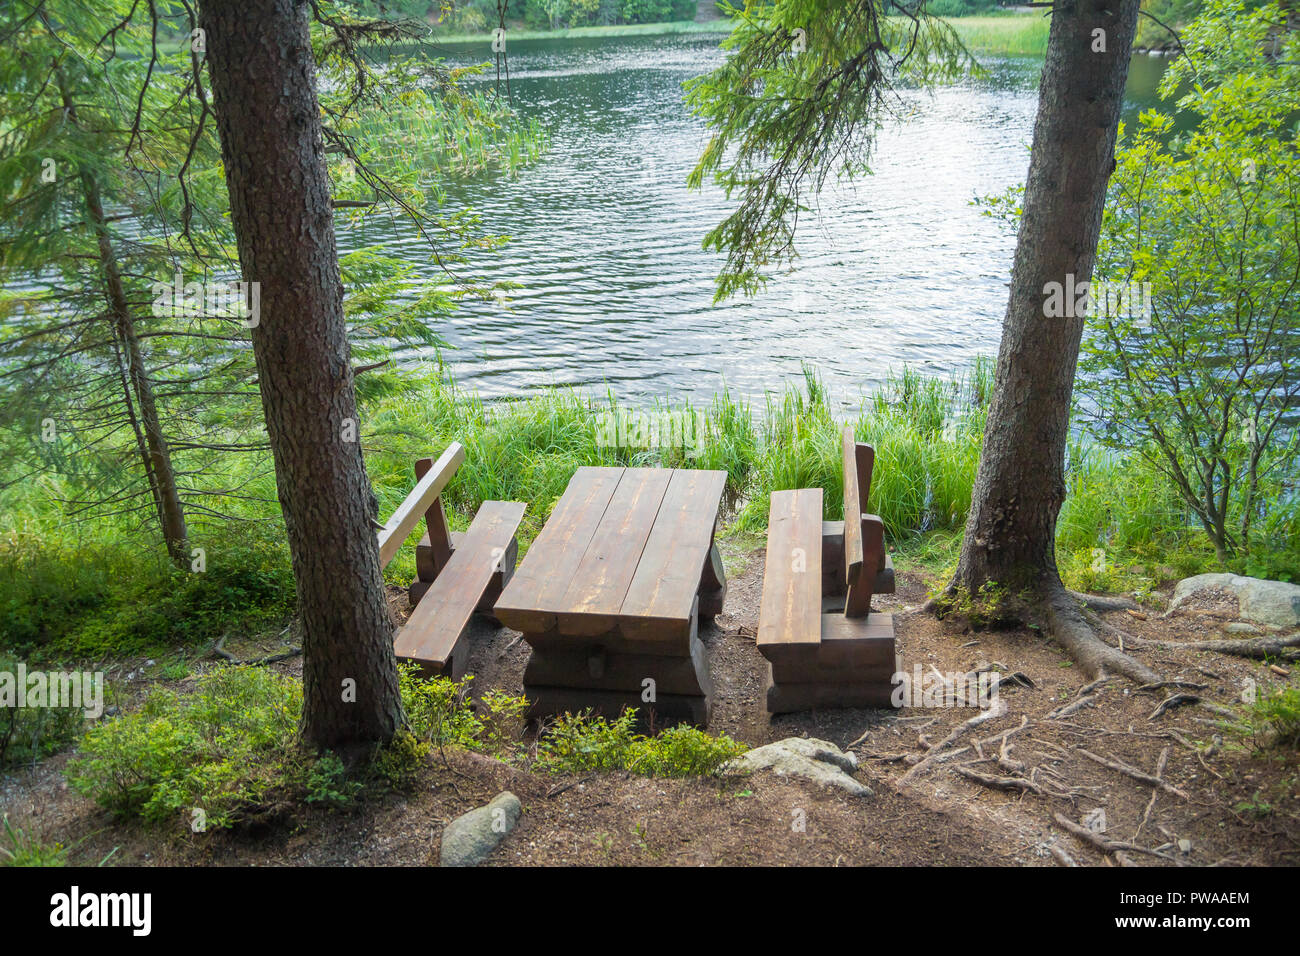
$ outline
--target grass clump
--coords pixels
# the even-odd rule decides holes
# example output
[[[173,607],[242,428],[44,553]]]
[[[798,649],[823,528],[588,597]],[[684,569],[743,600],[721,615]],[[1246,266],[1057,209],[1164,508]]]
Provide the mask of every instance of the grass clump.
[[[982,15],[951,18],[948,22],[966,47],[975,53],[1014,56],[1044,56],[1046,52],[1050,19],[1033,13],[1025,14]]]
[[[57,842],[49,843],[40,840],[11,825],[6,815],[2,820],[5,845],[0,843],[0,866],[13,867],[61,867],[67,864],[67,849]]]
[[[556,773],[575,773],[587,771],[625,770],[642,776],[659,777],[707,776],[715,774],[727,762],[745,751],[747,747],[725,735],[714,737],[693,727],[682,725],[669,728],[653,736],[646,736],[635,732],[636,712],[628,708],[617,719],[609,720],[589,712],[561,715],[546,730],[538,744],[537,768]]]

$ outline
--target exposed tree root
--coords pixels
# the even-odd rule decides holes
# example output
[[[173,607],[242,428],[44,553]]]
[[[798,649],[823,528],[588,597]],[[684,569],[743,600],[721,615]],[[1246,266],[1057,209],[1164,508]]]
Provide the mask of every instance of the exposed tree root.
[[[1164,790],[1185,800],[1189,799],[1187,793],[1163,780],[1158,774],[1154,776],[1117,759],[1104,757],[1079,747],[1078,752],[1097,763],[1121,773],[1149,786]]]
[[[1024,604],[1017,617],[1028,622],[1041,624],[1045,629],[1080,667],[1088,680],[1094,682],[1114,673],[1140,684],[1154,684],[1163,680],[1160,675],[1125,652],[1123,642],[1126,635],[1104,622],[1095,612],[1133,609],[1138,605],[1126,598],[1088,595],[1070,591],[1054,576],[1042,582],[1024,598],[1016,600]],[[942,616],[959,589],[954,579],[940,595],[925,602],[919,610]],[[1099,638],[1098,630],[1118,635],[1120,647],[1116,649]]]
[[[1260,659],[1271,657],[1278,657],[1286,659],[1300,659],[1299,655],[1292,649],[1300,647],[1300,632],[1286,637],[1267,637],[1235,640],[1175,641],[1152,641],[1129,637],[1130,641],[1138,646],[1152,646],[1167,649],[1176,649],[1202,651],[1211,651],[1229,655]]]
[[[1120,610],[1135,610],[1140,607],[1134,600],[1125,597],[1092,595],[1081,592],[1067,591],[1069,595],[1095,613],[1103,613]]]
[[[1111,840],[1070,820],[1059,813],[1055,813],[1054,818],[1058,825],[1085,842],[1090,844],[1107,854],[1113,854],[1117,856],[1124,851],[1140,853],[1157,857],[1182,866],[1182,861],[1164,852],[1127,842]]]
[[[1026,778],[1014,776],[999,776],[981,773],[972,769],[968,766],[963,765],[954,768],[958,774],[982,785],[993,789],[1012,792],[1042,794],[1042,788]]]
[[[1079,665],[1090,680],[1096,680],[1108,673],[1115,673],[1141,684],[1159,683],[1162,679],[1159,674],[1122,651],[1108,645],[1098,637],[1097,632],[1084,615],[1076,598],[1058,583],[1048,586],[1042,597],[1042,610],[1053,637]]]
[[[1202,703],[1201,697],[1187,693],[1176,693],[1165,698],[1147,719],[1154,721],[1168,710],[1174,707]]]
[[[927,750],[926,755],[914,764],[910,768],[899,780],[900,784],[905,783],[938,760],[941,752],[971,729],[984,721],[998,718],[1006,714],[1006,708],[1004,704],[998,708],[981,712],[959,725],[943,740]],[[1022,728],[1028,724],[1027,715],[1021,725]]]

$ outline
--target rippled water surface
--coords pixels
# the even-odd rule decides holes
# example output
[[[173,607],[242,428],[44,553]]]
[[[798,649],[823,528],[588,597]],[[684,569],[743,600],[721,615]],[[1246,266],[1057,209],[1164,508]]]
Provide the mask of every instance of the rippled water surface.
[[[1025,177],[1040,62],[1028,59],[986,60],[989,76],[928,94],[904,93],[900,113],[879,136],[871,177],[826,187],[816,213],[800,225],[798,261],[754,299],[711,304],[720,257],[701,249],[702,236],[730,211],[719,190],[688,191],[684,182],[705,141],[705,130],[683,104],[681,84],[721,62],[716,36],[520,42],[511,46],[511,87],[516,103],[548,128],[552,146],[542,161],[510,181],[471,183],[454,191],[450,204],[478,210],[487,232],[509,234],[509,245],[474,262],[476,274],[521,284],[508,306],[468,302],[439,329],[454,349],[446,354],[457,379],[489,398],[519,396],[545,384],[612,390],[633,405],[664,398],[704,401],[724,386],[755,401],[801,374],[801,359],[818,367],[835,401],[854,406],[893,368],[909,365],[938,374],[960,373],[976,354],[995,354],[1014,241],[1002,226],[970,204],[974,196],[999,192]],[[1136,59],[1127,112],[1153,102],[1151,90],[1158,66]],[[391,242],[437,276],[426,250],[414,236],[397,236]],[[485,48],[455,51],[452,62],[480,62],[491,55]]]

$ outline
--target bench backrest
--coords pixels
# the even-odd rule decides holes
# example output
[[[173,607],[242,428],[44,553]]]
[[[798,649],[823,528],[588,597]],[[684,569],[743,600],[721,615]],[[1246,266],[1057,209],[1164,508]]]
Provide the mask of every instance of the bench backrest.
[[[867,512],[869,494],[875,454],[873,447],[855,440],[852,426],[846,426],[843,435],[844,523],[844,568],[848,592],[844,614],[849,617],[859,617],[868,615],[877,571],[884,567],[883,523],[880,518]]]
[[[440,495],[467,455],[464,448],[459,442],[452,442],[437,460],[427,458],[418,460],[415,466],[417,481],[415,486],[378,533],[381,566],[387,566],[421,518],[425,518],[436,566],[442,567],[450,555],[451,545]]]

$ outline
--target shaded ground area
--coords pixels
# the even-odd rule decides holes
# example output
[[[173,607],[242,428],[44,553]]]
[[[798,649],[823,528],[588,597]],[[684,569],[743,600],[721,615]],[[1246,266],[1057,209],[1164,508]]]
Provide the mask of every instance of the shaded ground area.
[[[895,611],[903,666],[952,674],[988,668],[1021,672],[1033,686],[1003,686],[1000,712],[958,707],[820,711],[769,719],[763,702],[764,663],[754,644],[762,576],[762,549],[729,551],[730,588],[723,614],[703,631],[716,693],[711,729],[756,746],[790,736],[814,736],[854,750],[874,797],[858,798],[763,773],[748,777],[656,781],[618,772],[576,777],[529,773],[476,754],[435,752],[415,793],[374,799],[353,812],[301,811],[259,831],[207,835],[113,823],[90,802],[67,790],[61,775],[64,755],[0,782],[0,801],[17,825],[72,847],[72,862],[156,863],[436,865],[442,830],[452,819],[508,788],[521,798],[525,815],[490,860],[495,864],[1111,865],[1129,863],[1169,865],[1295,864],[1300,858],[1300,771],[1293,756],[1261,757],[1221,734],[1220,715],[1202,705],[1174,707],[1153,719],[1154,710],[1177,687],[1142,691],[1119,679],[1090,689],[1050,641],[1030,630],[976,632],[910,610],[924,601],[926,582],[900,567],[899,594],[876,599],[878,609]],[[1260,693],[1288,679],[1261,662],[1215,654],[1139,647],[1134,653],[1168,679],[1187,682],[1210,707],[1232,708],[1252,680]],[[1108,614],[1109,621],[1135,637],[1168,641],[1214,638],[1237,613],[1235,597],[1208,593],[1167,619],[1155,611]],[[519,693],[529,650],[517,633],[478,622],[470,666],[477,688]],[[297,673],[300,660],[274,665]]]

